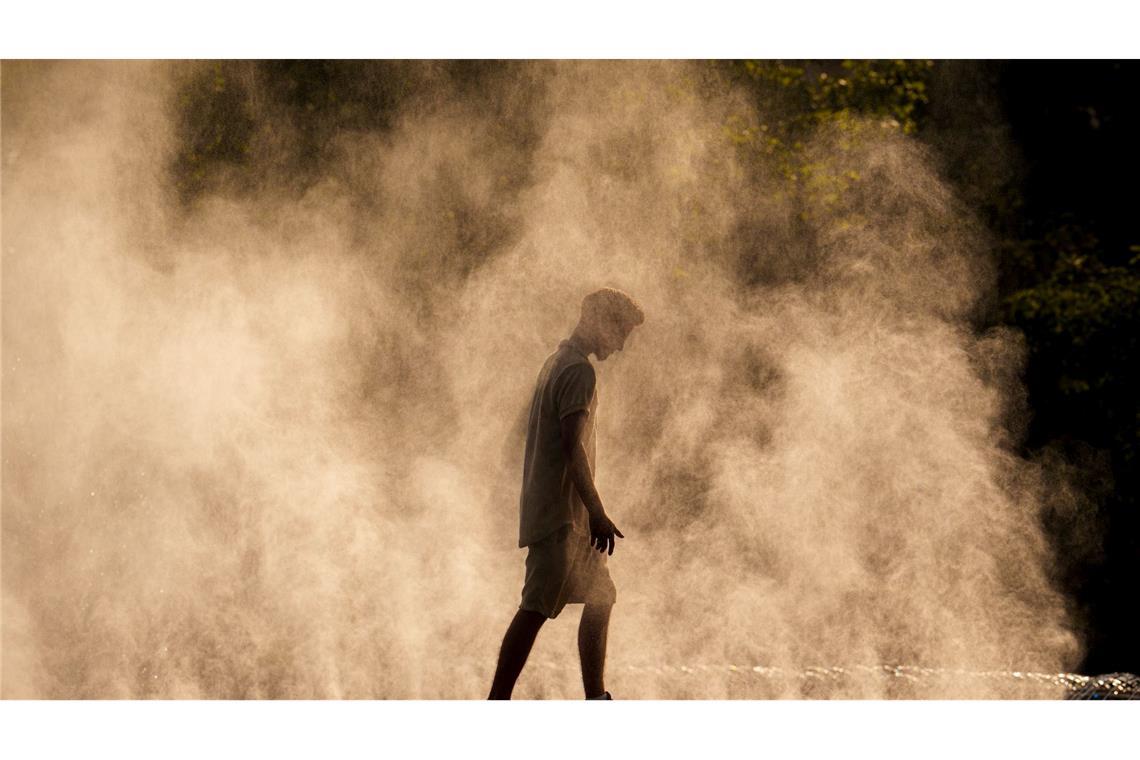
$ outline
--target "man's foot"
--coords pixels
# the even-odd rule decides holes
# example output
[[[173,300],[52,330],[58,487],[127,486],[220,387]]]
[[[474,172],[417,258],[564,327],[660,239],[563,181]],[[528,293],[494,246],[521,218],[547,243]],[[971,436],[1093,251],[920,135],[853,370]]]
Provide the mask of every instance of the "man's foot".
[[[608,691],[604,691],[602,695],[595,697],[587,697],[586,699],[587,701],[596,700],[611,700],[613,699],[611,695]]]

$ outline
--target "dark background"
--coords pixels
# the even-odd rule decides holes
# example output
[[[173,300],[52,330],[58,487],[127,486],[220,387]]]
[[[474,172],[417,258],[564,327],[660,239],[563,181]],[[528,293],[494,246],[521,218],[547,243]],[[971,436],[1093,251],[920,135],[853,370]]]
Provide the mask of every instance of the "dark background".
[[[1136,214],[1140,121],[1135,92],[1140,91],[1140,66],[1135,62],[1088,61],[994,63],[982,66],[996,78],[1000,102],[1022,164],[1009,192],[1017,204],[992,212],[992,225],[1003,237],[1002,319],[1026,331],[1031,353],[1026,379],[1033,415],[1023,447],[1030,452],[1049,446],[1059,447],[1082,472],[1098,529],[1099,549],[1065,562],[1069,548],[1064,526],[1049,525],[1061,560],[1062,581],[1085,625],[1087,649],[1084,672],[1139,671],[1137,600],[1140,596],[1140,556],[1138,508],[1137,446],[1140,441],[1140,378],[1137,345],[1140,323],[1140,227]]]

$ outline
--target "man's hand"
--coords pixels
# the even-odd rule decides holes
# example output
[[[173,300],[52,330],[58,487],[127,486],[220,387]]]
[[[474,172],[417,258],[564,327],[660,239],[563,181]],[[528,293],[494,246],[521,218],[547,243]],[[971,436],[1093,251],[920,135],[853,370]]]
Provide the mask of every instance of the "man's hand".
[[[590,515],[589,525],[591,534],[590,545],[598,551],[612,555],[616,544],[616,537],[623,538],[625,537],[605,514]]]

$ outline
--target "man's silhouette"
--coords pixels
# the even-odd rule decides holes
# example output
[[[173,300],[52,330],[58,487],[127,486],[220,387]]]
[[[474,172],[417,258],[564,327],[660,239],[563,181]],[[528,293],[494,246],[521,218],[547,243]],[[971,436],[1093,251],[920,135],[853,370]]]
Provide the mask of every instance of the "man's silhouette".
[[[578,644],[586,699],[610,699],[603,678],[609,615],[617,594],[605,561],[622,534],[606,514],[593,482],[597,397],[595,371],[587,356],[592,353],[601,361],[622,348],[630,332],[645,319],[639,304],[622,291],[606,288],[587,295],[582,301],[580,319],[571,336],[546,360],[538,377],[529,415],[520,510],[520,547],[529,547],[521,605],[505,634],[489,699],[509,699],[544,620],[555,618],[567,603],[585,604],[579,627]]]

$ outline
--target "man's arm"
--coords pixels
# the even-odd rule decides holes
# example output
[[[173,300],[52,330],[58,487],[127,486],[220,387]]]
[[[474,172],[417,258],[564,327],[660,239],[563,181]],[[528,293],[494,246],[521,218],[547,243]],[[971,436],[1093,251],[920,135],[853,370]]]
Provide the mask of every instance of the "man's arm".
[[[606,514],[596,489],[582,442],[582,432],[587,421],[588,411],[577,411],[560,419],[560,429],[562,446],[569,463],[569,471],[572,481],[589,513],[591,538],[591,545],[600,551],[612,554],[616,544],[615,537],[624,537]]]

